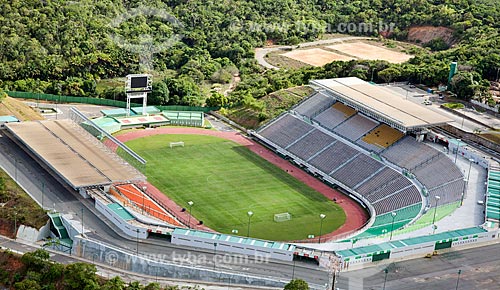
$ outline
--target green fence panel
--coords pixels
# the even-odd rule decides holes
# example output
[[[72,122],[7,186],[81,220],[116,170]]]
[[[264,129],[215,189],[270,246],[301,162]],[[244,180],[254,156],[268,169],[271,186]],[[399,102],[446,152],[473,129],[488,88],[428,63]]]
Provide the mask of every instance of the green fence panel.
[[[87,97],[81,97],[58,95],[39,93],[24,92],[14,91],[7,91],[8,95],[14,98],[19,98],[39,100],[62,103],[81,103],[99,105],[118,107],[122,108],[126,108],[126,101],[121,101],[95,98]],[[208,112],[218,110],[221,108],[217,107],[210,107],[188,106],[177,106],[173,105],[171,106],[156,106],[159,110],[182,111],[199,111],[207,113]],[[139,107],[143,105],[136,103],[131,103],[131,107]]]
[[[122,108],[126,108],[126,102],[122,101],[112,100],[87,97],[81,97],[58,95],[38,93],[23,92],[13,91],[7,91],[7,94],[11,97],[16,98],[20,98],[37,100],[54,102],[63,103],[79,103],[99,105],[118,107]],[[142,106],[142,104],[132,103],[131,102],[131,106],[134,107]]]
[[[447,248],[451,248],[452,244],[452,243],[451,239],[450,241],[442,242],[436,242],[435,246],[435,250],[445,249]]]

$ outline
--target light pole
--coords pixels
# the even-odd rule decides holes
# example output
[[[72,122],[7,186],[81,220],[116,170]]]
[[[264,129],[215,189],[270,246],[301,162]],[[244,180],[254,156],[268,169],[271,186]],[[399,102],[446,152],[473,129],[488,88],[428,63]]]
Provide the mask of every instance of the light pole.
[[[295,268],[295,262],[296,262],[294,258],[293,260],[292,275],[292,280],[294,280]]]
[[[247,237],[249,237],[250,229],[250,222],[252,215],[253,217],[253,213],[252,211],[248,211],[247,213],[248,217],[247,233]]]
[[[456,288],[455,290],[458,290],[459,282],[461,273],[461,269],[458,270],[458,275],[457,279]]]
[[[233,229],[231,232],[231,233],[236,235],[236,233],[237,235],[239,231],[237,229]]]
[[[469,167],[467,179],[468,180],[470,179],[470,175],[471,171],[472,162],[474,162],[474,159],[470,158],[472,159],[469,159],[470,165],[469,163]]]
[[[460,147],[461,139],[457,139],[457,147],[456,149],[454,163],[456,164],[458,153]]]
[[[396,212],[391,212],[392,220],[391,226],[390,241],[392,240],[393,232],[395,218],[397,214]]]
[[[438,201],[440,200],[440,196],[436,195],[435,198],[436,202],[435,203],[435,208],[433,218],[433,223],[432,221],[433,227],[433,235],[435,232],[436,227],[435,222],[437,209]]]
[[[141,188],[143,189],[142,202],[142,214],[144,214],[145,202],[145,196],[147,188],[148,187],[144,186]]]
[[[382,229],[382,236],[383,236],[387,233],[387,229]]]
[[[81,214],[82,226],[82,232],[81,234],[83,237],[84,233],[84,210],[82,206],[81,210]]]
[[[44,198],[45,184],[43,180],[42,182],[42,187],[41,196],[42,194],[41,198],[42,210],[44,210]]]
[[[218,243],[214,242],[214,262],[213,260],[214,266],[214,272],[216,269],[216,250],[217,244]]]
[[[139,230],[137,227],[136,232],[137,233],[136,240],[136,255],[139,255]]]
[[[385,277],[384,279],[383,290],[387,289],[386,288],[386,284],[388,272],[388,271],[387,267],[385,270],[384,268]]]
[[[17,175],[18,167],[17,169],[18,165],[18,160],[16,157],[15,162],[15,181],[17,184]]]
[[[13,208],[14,208],[14,218],[15,226],[14,233],[15,237],[14,237],[16,240],[17,236],[17,213],[15,205]]]
[[[191,228],[190,222],[192,210],[192,205],[193,207],[194,203],[193,201],[188,201],[189,209],[188,223],[188,227]]]
[[[318,243],[321,243],[322,228],[323,220],[324,220],[326,216],[325,214],[321,214],[319,215],[320,219],[320,230],[318,238]]]

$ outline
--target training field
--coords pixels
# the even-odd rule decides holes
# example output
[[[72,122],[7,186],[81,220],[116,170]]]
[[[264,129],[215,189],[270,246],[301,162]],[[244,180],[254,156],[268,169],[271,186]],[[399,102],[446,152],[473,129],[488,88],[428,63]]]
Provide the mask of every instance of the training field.
[[[349,43],[345,43],[327,46],[327,48],[345,53],[353,56],[360,59],[371,60],[385,60],[391,63],[402,63],[407,61],[414,56],[403,53],[391,50],[381,47],[374,45],[369,44],[362,42],[351,42]]]
[[[210,136],[194,135],[156,135],[125,142],[128,146],[148,161],[147,172],[148,181],[181,206],[188,208],[187,201],[193,201],[192,214],[207,226],[217,231],[230,234],[233,229],[238,230],[240,236],[247,236],[248,210],[254,213],[250,223],[250,236],[258,238],[276,240],[304,240],[311,234],[318,236],[320,229],[320,213],[325,214],[322,233],[330,233],[345,223],[345,213],[339,206],[326,198],[318,192],[310,188],[279,168],[252,152],[245,147],[228,140]],[[279,223],[273,221],[274,214],[288,212],[292,215],[292,220]],[[182,141],[186,146],[170,148],[168,143]]]
[[[297,50],[291,51],[284,54],[283,55],[292,59],[297,60],[310,65],[315,66],[322,66],[329,63],[333,61],[349,61],[355,58],[344,55],[324,50],[320,48],[312,48],[308,49]]]

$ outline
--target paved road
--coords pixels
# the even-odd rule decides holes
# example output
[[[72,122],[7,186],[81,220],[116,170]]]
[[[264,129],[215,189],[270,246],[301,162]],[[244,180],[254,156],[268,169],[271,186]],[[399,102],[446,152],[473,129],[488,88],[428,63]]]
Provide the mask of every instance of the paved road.
[[[387,280],[385,289],[410,290],[438,289],[442,290],[449,289],[455,289],[458,278],[458,270],[461,270],[461,272],[458,289],[467,290],[471,289],[494,290],[500,289],[500,275],[497,270],[500,269],[500,243],[495,243],[487,246],[459,251],[451,251],[428,259],[422,258],[389,264],[389,265],[380,266],[375,269],[364,269],[363,270],[341,273],[337,280],[336,288],[353,290],[360,289],[383,289],[385,275],[383,269],[388,268]],[[355,278],[367,276],[369,277],[363,280]],[[373,275],[374,270],[376,274]]]
[[[63,264],[67,264],[79,262],[91,262],[96,266],[97,274],[103,277],[107,277],[109,279],[116,276],[120,276],[122,280],[127,283],[131,281],[137,281],[144,285],[146,285],[152,282],[156,282],[163,286],[177,286],[192,289],[197,286],[201,287],[208,290],[216,290],[229,289],[229,285],[233,289],[252,289],[256,288],[244,285],[238,286],[231,285],[229,281],[221,281],[220,286],[215,283],[202,282],[202,285],[198,282],[188,282],[177,279],[171,279],[159,277],[153,277],[116,269],[105,264],[96,263],[93,261],[87,261],[78,257],[52,250],[49,249],[50,260]],[[8,249],[15,253],[22,254],[28,252],[34,251],[39,248],[19,241],[17,241],[0,236],[0,249]],[[222,284],[226,284],[223,287]]]
[[[279,68],[270,64],[266,61],[265,56],[269,53],[274,51],[278,51],[288,49],[292,46],[286,45],[288,46],[277,46],[261,48],[256,48],[255,53],[255,57],[258,63],[262,66],[269,69],[274,69],[278,70]],[[301,48],[313,46],[323,45],[327,45],[340,42],[356,40],[373,39],[369,37],[342,37],[340,38],[336,38],[320,40],[315,41],[311,42],[301,43],[300,46]]]
[[[43,204],[46,209],[53,209],[64,214],[69,213],[74,215],[75,219],[81,221],[81,215],[82,203],[84,207],[84,228],[92,232],[86,234],[90,237],[132,252],[136,251],[136,240],[125,237],[114,231],[114,227],[99,213],[94,208],[91,200],[85,200],[73,191],[64,187],[51,176],[28,155],[7,137],[0,135],[0,166],[21,184],[39,204]],[[231,263],[217,263],[217,269],[238,273],[245,273],[278,279],[290,279],[292,274],[314,284],[327,284],[328,274],[320,269],[315,263],[297,262],[294,270],[292,264],[274,261],[264,264],[242,263],[236,259]],[[179,247],[160,239],[150,239],[139,242],[139,251],[145,255],[162,255],[167,261],[171,260],[173,252],[177,255],[202,257],[204,258],[192,258],[196,261],[203,262],[197,266],[213,269],[213,252]]]

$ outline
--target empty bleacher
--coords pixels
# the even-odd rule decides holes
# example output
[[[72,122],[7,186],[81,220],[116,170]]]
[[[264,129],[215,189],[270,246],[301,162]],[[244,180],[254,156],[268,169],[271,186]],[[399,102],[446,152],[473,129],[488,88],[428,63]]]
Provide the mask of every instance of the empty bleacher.
[[[363,183],[359,185],[355,190],[361,194],[366,195],[378,189],[392,181],[402,176],[394,170],[388,167],[386,167],[380,171],[370,179]]]
[[[324,127],[332,130],[340,124],[351,117],[356,114],[355,110],[341,103],[338,102],[326,110],[316,116],[314,120],[320,123]]]
[[[305,137],[301,139],[297,142],[286,149],[303,160],[307,160],[320,151],[331,144],[336,141],[334,138],[316,129],[315,129]]]
[[[380,187],[366,194],[367,199],[373,202],[379,201],[391,195],[391,194],[399,192],[412,186],[412,184],[409,180],[402,176],[398,176],[397,178],[381,185]]]
[[[393,217],[390,211],[384,214],[377,215],[374,223],[370,228],[356,237],[357,238],[366,238],[379,235],[390,232],[392,228],[395,230],[400,228],[407,224],[418,215],[422,207],[422,203],[418,203],[402,208],[395,210],[396,215],[394,218],[394,225],[393,222]]]
[[[332,177],[340,181],[351,188],[354,188],[358,184],[374,174],[384,166],[383,164],[368,156],[363,154],[359,154],[358,156],[331,174]]]
[[[288,113],[259,131],[260,135],[311,165],[362,196],[373,206],[377,217],[394,211],[399,212],[402,208],[401,216],[397,218],[395,229],[403,226],[417,216],[420,211],[422,203],[422,197],[417,187],[408,179],[400,173],[367,155],[337,136],[339,135],[354,142],[359,141],[365,135],[364,142],[377,148],[382,153],[388,146],[387,152],[402,142],[410,143],[410,148],[418,148],[419,154],[436,154],[435,150],[411,139],[406,138],[390,146],[401,138],[401,133],[385,125],[381,126],[376,121],[357,113],[351,107],[338,103],[315,116],[314,120],[321,123],[322,128],[328,128],[333,134],[329,134],[297,117]],[[414,155],[396,147],[394,158],[389,151],[388,157],[406,166],[415,166],[423,163],[422,157],[413,159],[399,156],[399,154]],[[307,112],[302,103],[296,111],[304,115],[310,114],[313,110]],[[378,225],[373,232],[379,232],[385,225]],[[320,102],[308,105],[315,106]],[[409,214],[405,215],[406,210]]]
[[[332,146],[328,148],[310,160],[309,163],[322,171],[327,174],[328,174],[352,158],[357,154],[359,154],[359,152],[347,145],[339,141]]]
[[[402,132],[395,129],[385,124],[382,124],[377,127],[371,131],[362,138],[355,143],[371,151],[377,152],[377,153],[381,152],[393,144],[404,136]]]
[[[360,114],[357,114],[334,129],[334,132],[352,141],[355,141],[377,126],[379,123],[364,116]]]
[[[394,211],[401,208],[412,205],[416,203],[421,203],[422,199],[416,187],[411,185],[404,189],[396,193],[382,199],[373,202],[372,204],[378,214],[383,214],[389,212]]]
[[[436,155],[437,151],[429,146],[422,143],[417,142],[414,137],[408,136],[405,137],[382,153],[382,156],[391,162],[403,168],[410,169],[420,164],[425,160],[435,155]]]
[[[327,96],[321,93],[317,92],[298,105],[294,110],[298,113],[304,116],[311,118],[315,117],[318,113],[323,111],[330,106],[335,102],[333,98]]]
[[[313,129],[311,125],[304,122],[294,117],[290,114],[285,114],[278,120],[265,128],[259,132],[261,135],[275,143],[283,148],[285,148],[289,145],[297,140]]]
[[[432,160],[428,163],[418,168],[412,172],[421,183],[425,185],[429,190],[443,184],[459,179],[463,179],[462,174],[458,167],[454,164],[452,160],[446,157],[443,153],[439,153],[438,157]]]
[[[432,198],[436,196],[440,196],[440,199],[438,205],[442,205],[455,202],[461,200],[464,189],[465,182],[462,178],[457,180],[453,181],[444,185],[436,187],[430,190],[429,191],[428,195]],[[436,203],[432,202],[430,204],[431,207],[435,207]]]

